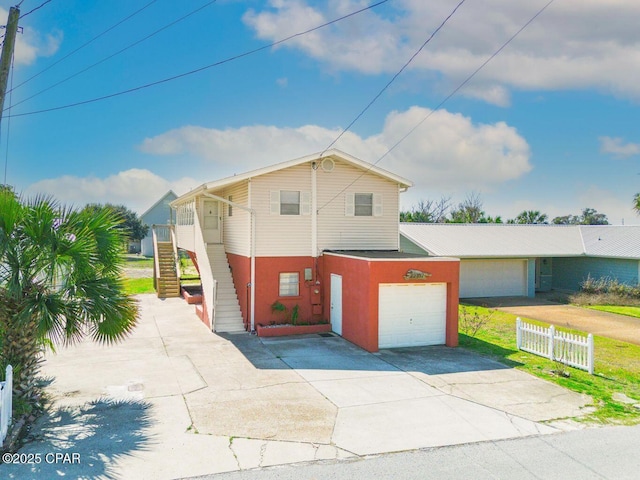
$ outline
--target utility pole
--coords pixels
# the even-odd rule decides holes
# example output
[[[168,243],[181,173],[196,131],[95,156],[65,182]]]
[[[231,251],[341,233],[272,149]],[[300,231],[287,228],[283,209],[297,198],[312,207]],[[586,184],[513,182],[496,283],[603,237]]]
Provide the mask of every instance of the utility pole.
[[[10,7],[5,33],[4,41],[0,58],[0,121],[1,123],[9,73],[11,65],[15,43],[15,39],[18,27],[18,21],[20,14],[19,6]]]

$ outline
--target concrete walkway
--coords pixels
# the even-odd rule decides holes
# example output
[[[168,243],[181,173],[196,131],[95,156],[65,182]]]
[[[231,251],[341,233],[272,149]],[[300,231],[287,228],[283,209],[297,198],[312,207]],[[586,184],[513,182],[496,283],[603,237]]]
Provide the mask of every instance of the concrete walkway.
[[[118,346],[104,347],[86,342],[48,357],[43,370],[52,382],[48,389],[55,402],[50,415],[41,420],[35,439],[20,452],[43,455],[58,452],[79,454],[79,463],[59,464],[45,462],[29,465],[0,465],[0,478],[142,478],[169,479],[321,459],[339,459],[387,452],[551,433],[576,427],[565,419],[586,413],[590,399],[460,349],[437,347],[387,350],[371,355],[341,338],[316,335],[263,340],[247,334],[225,336],[213,335],[195,316],[192,308],[179,299],[160,300],[151,295],[140,296],[143,317],[134,335]]]
[[[534,299],[519,297],[500,297],[496,298],[485,298],[465,299],[464,302],[490,307],[516,315],[541,321],[558,326],[579,330],[601,336],[635,344],[640,345],[640,318],[637,318],[552,302],[544,299]]]

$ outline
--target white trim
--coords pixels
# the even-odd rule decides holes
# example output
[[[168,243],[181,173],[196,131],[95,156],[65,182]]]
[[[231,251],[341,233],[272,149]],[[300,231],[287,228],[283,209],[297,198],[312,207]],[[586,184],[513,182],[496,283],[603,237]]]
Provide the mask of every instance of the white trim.
[[[343,254],[342,253],[325,251],[322,255],[328,255],[359,260],[370,262],[396,262],[401,261],[405,262],[418,261],[428,261],[432,262],[437,261],[439,262],[444,261],[458,262],[461,260],[459,258],[447,257],[437,257],[433,256],[417,257],[408,257],[386,258],[362,257],[353,255]]]
[[[203,184],[199,187],[179,197],[170,204],[172,205],[181,203],[190,198],[199,194],[204,191],[222,188],[259,176],[302,164],[321,160],[328,157],[332,157],[350,164],[360,169],[374,174],[396,183],[402,188],[407,188],[413,186],[413,183],[409,180],[385,170],[372,164],[359,159],[337,149],[331,149],[321,156],[321,152],[276,164],[259,169],[225,178],[215,181]]]
[[[317,205],[317,163],[313,163],[311,170],[311,256],[315,259],[318,255],[318,244]]]

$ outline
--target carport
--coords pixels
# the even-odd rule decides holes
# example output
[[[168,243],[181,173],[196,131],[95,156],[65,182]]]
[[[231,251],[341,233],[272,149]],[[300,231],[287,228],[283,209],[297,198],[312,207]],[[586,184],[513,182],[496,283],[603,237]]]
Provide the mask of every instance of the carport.
[[[458,341],[458,295],[459,263],[457,259],[419,255],[394,251],[333,251],[323,253],[324,284],[331,286],[325,297],[325,311],[330,312],[330,319],[334,332],[370,352],[376,352],[380,348],[438,345],[456,346]]]

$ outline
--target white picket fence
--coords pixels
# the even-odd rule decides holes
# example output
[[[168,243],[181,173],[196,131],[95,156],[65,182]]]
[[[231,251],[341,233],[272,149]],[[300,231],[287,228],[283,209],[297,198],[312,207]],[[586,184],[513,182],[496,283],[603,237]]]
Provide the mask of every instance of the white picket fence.
[[[516,325],[517,345],[518,349],[548,358],[553,361],[558,361],[567,365],[587,371],[592,375],[594,371],[594,343],[592,333],[586,337],[559,331],[552,325],[548,328],[526,323],[517,318]]]
[[[11,424],[12,416],[12,401],[13,379],[13,370],[11,365],[6,366],[6,372],[5,381],[1,382],[0,383],[0,444],[4,442],[7,434],[9,425]]]

